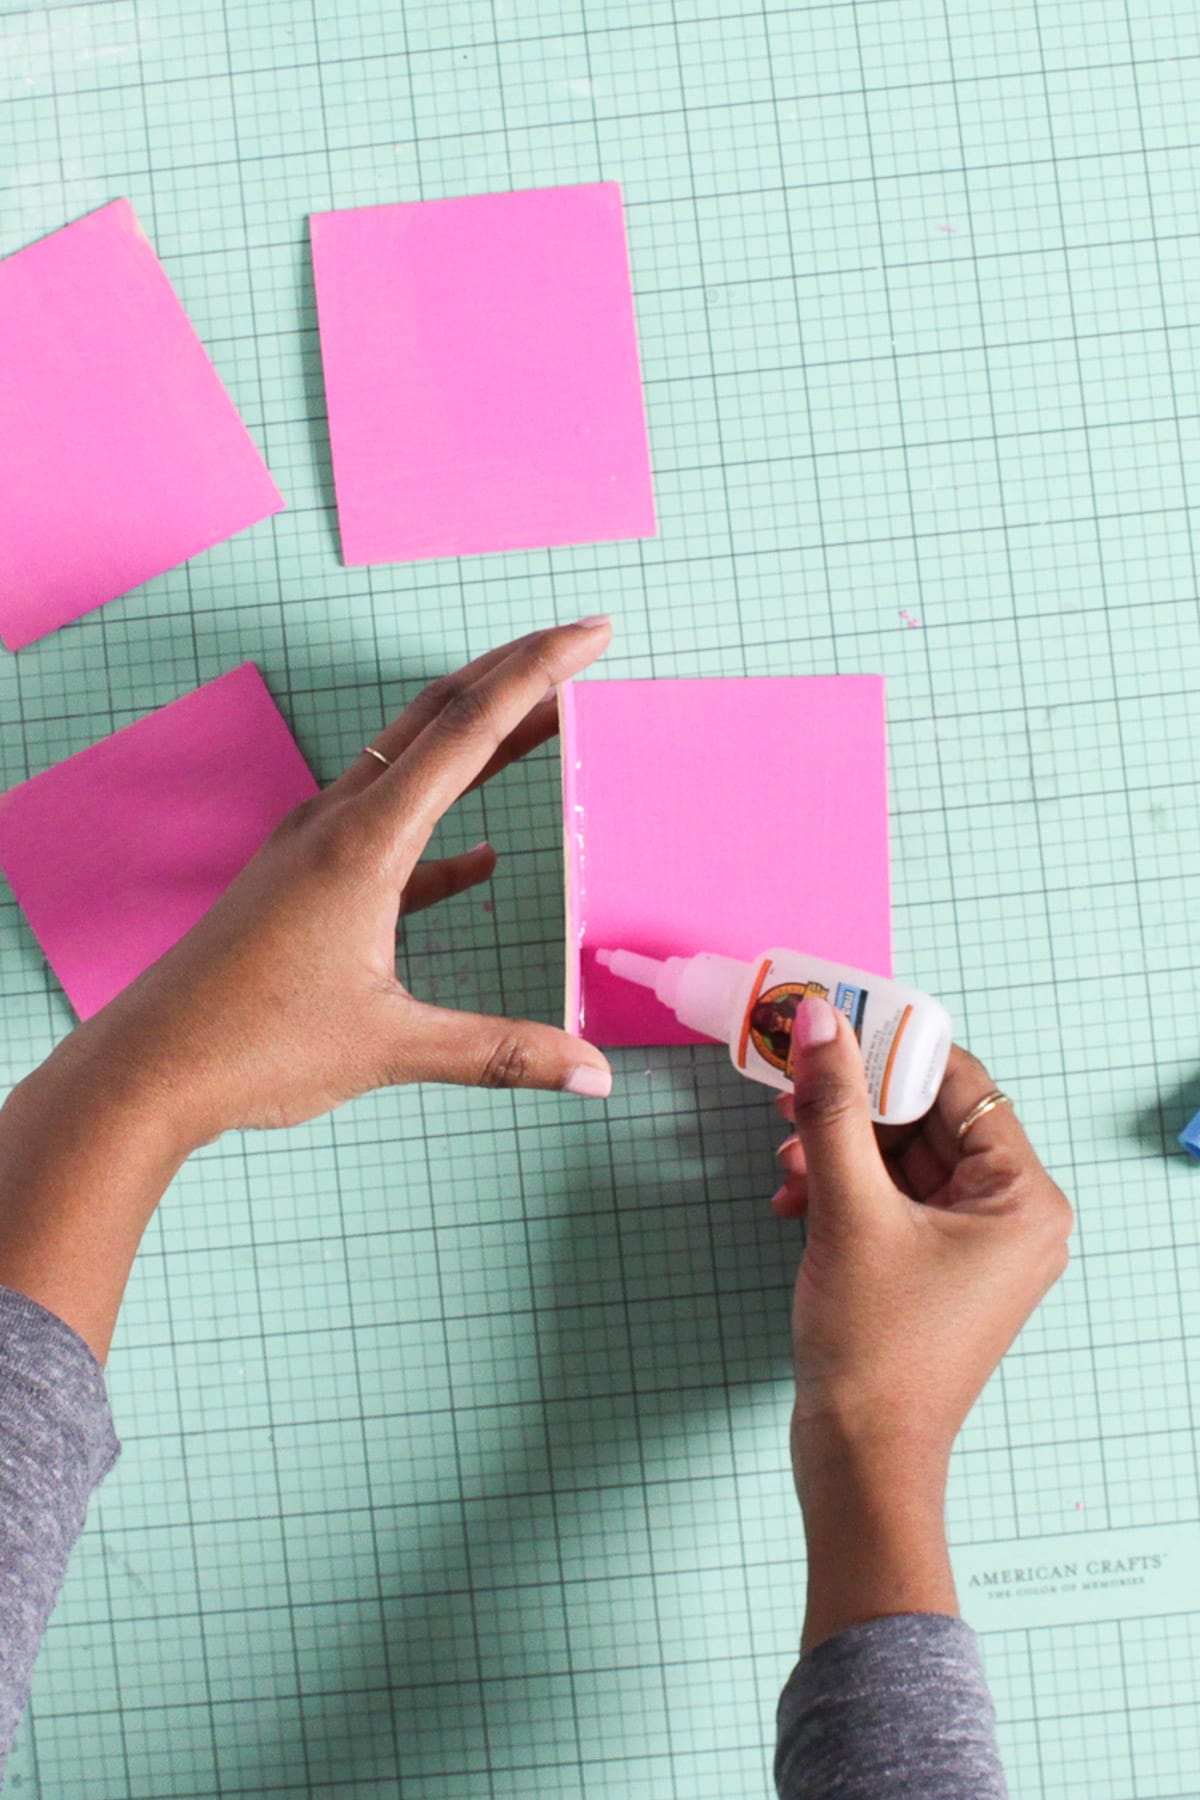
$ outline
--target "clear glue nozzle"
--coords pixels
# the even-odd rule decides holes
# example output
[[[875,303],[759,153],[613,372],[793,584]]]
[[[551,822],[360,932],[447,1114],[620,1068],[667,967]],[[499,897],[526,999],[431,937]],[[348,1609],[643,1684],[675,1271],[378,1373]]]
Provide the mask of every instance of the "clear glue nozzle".
[[[619,977],[656,991],[659,977],[667,966],[665,962],[623,949],[598,951],[596,960],[600,966],[606,968]]]
[[[597,963],[617,976],[650,989],[661,1003],[673,1011],[681,1023],[711,1038],[728,1041],[728,1034],[735,1029],[740,1013],[738,998],[740,985],[750,977],[747,965],[722,956],[703,953],[690,957],[675,956],[660,960],[624,949],[598,950]]]

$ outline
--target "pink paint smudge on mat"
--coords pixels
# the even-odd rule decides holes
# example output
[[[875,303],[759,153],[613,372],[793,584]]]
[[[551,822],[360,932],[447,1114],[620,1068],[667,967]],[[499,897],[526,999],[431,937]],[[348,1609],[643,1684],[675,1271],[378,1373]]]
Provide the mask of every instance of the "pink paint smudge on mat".
[[[595,962],[597,949],[624,947],[657,957],[713,951],[747,959],[774,945],[806,950],[864,970],[892,973],[884,693],[882,677],[854,676],[662,680],[593,680],[565,683],[561,694],[567,884],[567,1028],[607,1046],[701,1042],[648,992],[618,979]]]
[[[0,510],[0,638],[16,650],[283,508],[282,498],[128,202],[122,198],[0,262],[0,442],[5,448]]]
[[[343,559],[354,565],[652,536],[655,518],[621,196],[617,183],[602,183],[339,210],[312,215],[310,231]]]
[[[208,910],[287,812],[317,791],[316,783],[254,664],[247,663],[137,721],[0,796],[0,864],[38,940],[80,1017],[92,1015],[183,936]]]

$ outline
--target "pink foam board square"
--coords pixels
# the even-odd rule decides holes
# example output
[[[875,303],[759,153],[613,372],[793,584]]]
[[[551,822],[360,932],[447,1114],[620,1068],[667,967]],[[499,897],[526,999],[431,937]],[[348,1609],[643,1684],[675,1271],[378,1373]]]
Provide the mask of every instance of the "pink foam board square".
[[[646,990],[614,976],[595,961],[598,949],[627,948],[658,958],[709,951],[749,960],[767,948],[787,946],[885,975],[892,973],[884,693],[882,677],[856,676],[656,680],[590,680],[564,684],[561,705],[567,904],[567,1028],[604,1047],[701,1042]]]
[[[311,216],[311,241],[343,559],[353,565],[539,547],[653,535],[654,509],[620,189],[615,182],[345,209]]]
[[[41,946],[81,1018],[92,1015],[183,936],[212,905],[288,810],[317,791],[316,783],[254,664],[245,663],[0,796],[0,864]]]
[[[283,501],[127,200],[122,198],[0,262],[0,444],[4,450],[0,484],[0,638],[16,650],[282,508]]]

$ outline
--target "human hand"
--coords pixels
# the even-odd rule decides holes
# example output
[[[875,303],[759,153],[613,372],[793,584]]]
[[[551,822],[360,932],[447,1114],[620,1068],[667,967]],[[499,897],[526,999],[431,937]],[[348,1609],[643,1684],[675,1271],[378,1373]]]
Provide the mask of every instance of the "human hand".
[[[806,1641],[816,1643],[853,1617],[898,1610],[955,1610],[940,1522],[950,1448],[971,1406],[1018,1330],[1066,1266],[1072,1208],[1043,1168],[1010,1106],[989,1110],[958,1140],[958,1127],[994,1085],[979,1061],[955,1047],[935,1106],[922,1122],[875,1134],[861,1058],[851,1027],[824,1001],[808,999],[798,1011],[793,1037],[794,1094],[780,1096],[780,1110],[794,1121],[796,1135],[780,1151],[787,1178],[773,1201],[779,1214],[807,1218],[806,1245],[795,1288],[792,1317],[796,1388],[792,1435],[793,1464],[813,1554]]]
[[[793,1324],[798,1410],[806,1420],[828,1415],[950,1446],[982,1386],[1028,1316],[1065,1267],[1072,1209],[1040,1163],[1011,1107],[998,1106],[979,1119],[959,1143],[957,1126],[995,1085],[977,1059],[955,1046],[936,1104],[923,1121],[875,1133],[861,1060],[852,1030],[825,1001],[805,1001],[793,1041],[794,1094],[781,1096],[780,1110],[794,1121],[796,1134],[780,1151],[787,1177],[773,1204],[782,1215],[808,1214],[806,1247],[795,1290]]]
[[[409,994],[395,976],[397,918],[487,879],[496,862],[489,845],[446,860],[418,861],[438,820],[460,795],[548,737],[557,729],[556,685],[594,661],[610,640],[607,619],[532,633],[435,682],[376,738],[389,767],[362,753],[332,786],[291,813],[203,920],[118,998],[64,1041],[55,1059],[100,1081],[111,1068],[134,1068],[174,1120],[183,1151],[229,1128],[284,1125],[310,1118],[376,1086],[421,1080],[560,1089],[603,1098],[612,1086],[608,1064],[595,1048],[548,1025],[448,1011]]]

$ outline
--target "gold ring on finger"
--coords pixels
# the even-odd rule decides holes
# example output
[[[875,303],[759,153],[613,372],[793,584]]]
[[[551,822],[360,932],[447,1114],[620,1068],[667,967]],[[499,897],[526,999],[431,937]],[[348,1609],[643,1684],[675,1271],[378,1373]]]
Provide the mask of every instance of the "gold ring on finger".
[[[964,1140],[967,1134],[982,1118],[995,1109],[1002,1106],[1013,1107],[1013,1102],[1010,1096],[995,1088],[978,1101],[969,1111],[956,1129],[955,1140],[960,1143]]]

